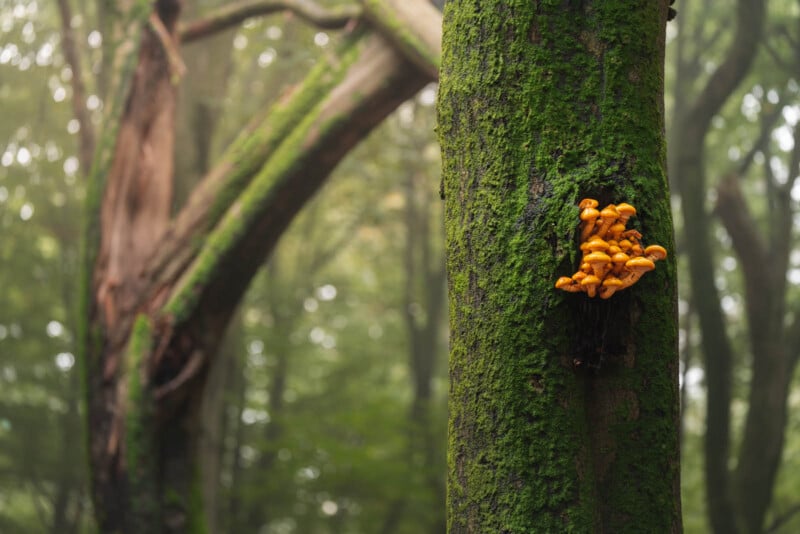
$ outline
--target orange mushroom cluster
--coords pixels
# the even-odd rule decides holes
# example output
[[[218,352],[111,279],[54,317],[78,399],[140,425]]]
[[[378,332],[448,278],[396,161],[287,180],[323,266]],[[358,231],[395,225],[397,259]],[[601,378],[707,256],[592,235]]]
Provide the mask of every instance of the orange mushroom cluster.
[[[608,299],[616,292],[635,284],[643,274],[654,269],[656,261],[665,259],[667,255],[665,248],[658,245],[642,246],[640,242],[642,236],[638,231],[626,228],[627,222],[637,212],[632,205],[625,203],[610,205],[598,211],[598,201],[587,198],[580,201],[581,237],[580,249],[583,253],[580,269],[571,277],[560,277],[554,287],[570,292],[586,292],[589,297],[599,296],[603,299]]]

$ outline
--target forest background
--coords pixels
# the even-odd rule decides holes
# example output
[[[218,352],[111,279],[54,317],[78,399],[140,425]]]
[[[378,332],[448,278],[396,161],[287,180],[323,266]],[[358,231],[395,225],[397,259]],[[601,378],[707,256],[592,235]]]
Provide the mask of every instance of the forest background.
[[[435,83],[407,102],[338,166],[334,175],[286,233],[250,289],[222,347],[227,357],[211,371],[204,415],[203,500],[212,532],[301,532],[443,532],[447,375],[447,347],[439,148],[434,133]],[[717,499],[748,459],[739,457],[750,416],[771,422],[783,439],[774,487],[758,490],[770,499],[764,533],[800,531],[800,390],[795,371],[800,343],[800,248],[796,245],[800,216],[800,84],[800,4],[787,0],[762,1],[684,1],[678,18],[667,26],[666,105],[680,284],[683,513],[685,532],[711,532]],[[0,532],[92,532],[77,350],[79,247],[86,194],[79,140],[102,113],[101,35],[92,2],[51,2],[0,0],[0,413]],[[342,30],[321,29],[286,10],[251,19],[210,39],[184,45],[175,163],[179,177],[176,207],[184,201],[188,190],[263,104],[279,98],[337,44]],[[187,5],[182,20],[199,17],[222,4],[211,0]],[[789,410],[767,410],[757,392],[772,391]],[[80,60],[82,87],[77,86],[66,42],[72,42]],[[741,66],[722,91],[714,76],[728,65]],[[772,374],[756,371],[762,361],[780,363]],[[346,2],[318,2],[328,9],[344,8]]]

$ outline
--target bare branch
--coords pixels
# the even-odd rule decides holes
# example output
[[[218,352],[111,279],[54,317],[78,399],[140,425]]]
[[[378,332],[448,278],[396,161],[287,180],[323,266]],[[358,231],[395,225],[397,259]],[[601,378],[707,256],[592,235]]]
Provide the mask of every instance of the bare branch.
[[[260,17],[284,11],[292,12],[300,18],[317,27],[324,29],[340,29],[346,26],[348,22],[360,16],[362,11],[358,6],[343,6],[335,8],[324,8],[309,0],[245,0],[226,5],[210,13],[201,19],[187,23],[179,28],[179,35],[182,42],[186,43],[212,35],[238,25],[249,18]]]
[[[79,125],[79,154],[80,166],[84,173],[88,173],[95,147],[95,138],[94,129],[86,103],[86,90],[81,66],[80,55],[74,33],[71,25],[72,15],[68,0],[58,0],[58,5],[61,21],[62,47],[66,61],[72,72],[71,84],[72,88],[72,101],[73,113]]]

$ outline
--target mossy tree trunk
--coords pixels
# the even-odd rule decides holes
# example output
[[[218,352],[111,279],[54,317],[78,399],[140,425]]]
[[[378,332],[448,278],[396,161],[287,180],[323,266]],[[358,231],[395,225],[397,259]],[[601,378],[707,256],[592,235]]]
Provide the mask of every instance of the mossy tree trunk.
[[[438,130],[443,152],[451,334],[448,505],[448,533],[533,532],[680,532],[678,367],[675,268],[669,195],[666,177],[663,108],[663,60],[668,0],[589,0],[578,2],[451,0],[445,8]],[[605,301],[554,290],[554,280],[577,269],[578,200],[593,197],[603,205],[625,201],[638,208],[635,224],[647,244],[660,243],[673,254],[634,286]],[[574,362],[589,360],[595,368],[576,367]]]
[[[320,187],[334,167],[382,119],[431,80],[430,70],[416,66],[420,58],[406,52],[439,38],[414,38],[421,32],[391,22],[376,26],[359,19],[371,8],[354,6],[328,11],[310,2],[295,3],[255,2],[225,7],[194,24],[179,25],[180,0],[104,2],[106,72],[102,78],[108,87],[103,125],[88,178],[87,220],[79,339],[86,389],[92,495],[101,532],[205,532],[198,459],[199,414],[206,378],[225,330],[246,288],[293,218]],[[185,68],[178,49],[181,39],[198,39],[237,24],[248,17],[275,12],[290,8],[306,21],[347,32],[335,54],[326,54],[303,82],[249,125],[194,189],[180,211],[172,216],[177,87]],[[435,48],[422,56],[438,62]],[[407,47],[391,44],[411,40]],[[395,9],[379,15],[390,18]]]

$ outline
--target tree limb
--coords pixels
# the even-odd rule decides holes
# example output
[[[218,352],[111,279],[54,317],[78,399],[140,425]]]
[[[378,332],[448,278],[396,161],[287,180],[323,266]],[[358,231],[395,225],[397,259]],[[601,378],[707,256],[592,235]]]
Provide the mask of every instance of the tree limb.
[[[280,145],[262,170],[231,207],[207,239],[204,247],[188,271],[183,275],[163,309],[167,316],[174,317],[177,325],[226,322],[253,276],[297,212],[320,186],[341,157],[389,113],[430,80],[413,69],[382,39],[374,36],[365,43],[354,43],[357,58],[339,83],[317,107],[307,112],[307,116]]]
[[[179,29],[180,40],[186,43],[215,34],[237,25],[250,18],[264,16],[283,11],[288,11],[293,13],[303,20],[321,29],[341,29],[350,21],[361,16],[361,9],[356,6],[343,6],[335,8],[324,8],[310,0],[246,0],[226,5],[210,13],[201,19],[184,24]]]
[[[365,16],[407,59],[425,72],[432,78],[438,80],[438,73],[441,60],[441,37],[442,15],[428,0],[358,0],[364,8]]]

